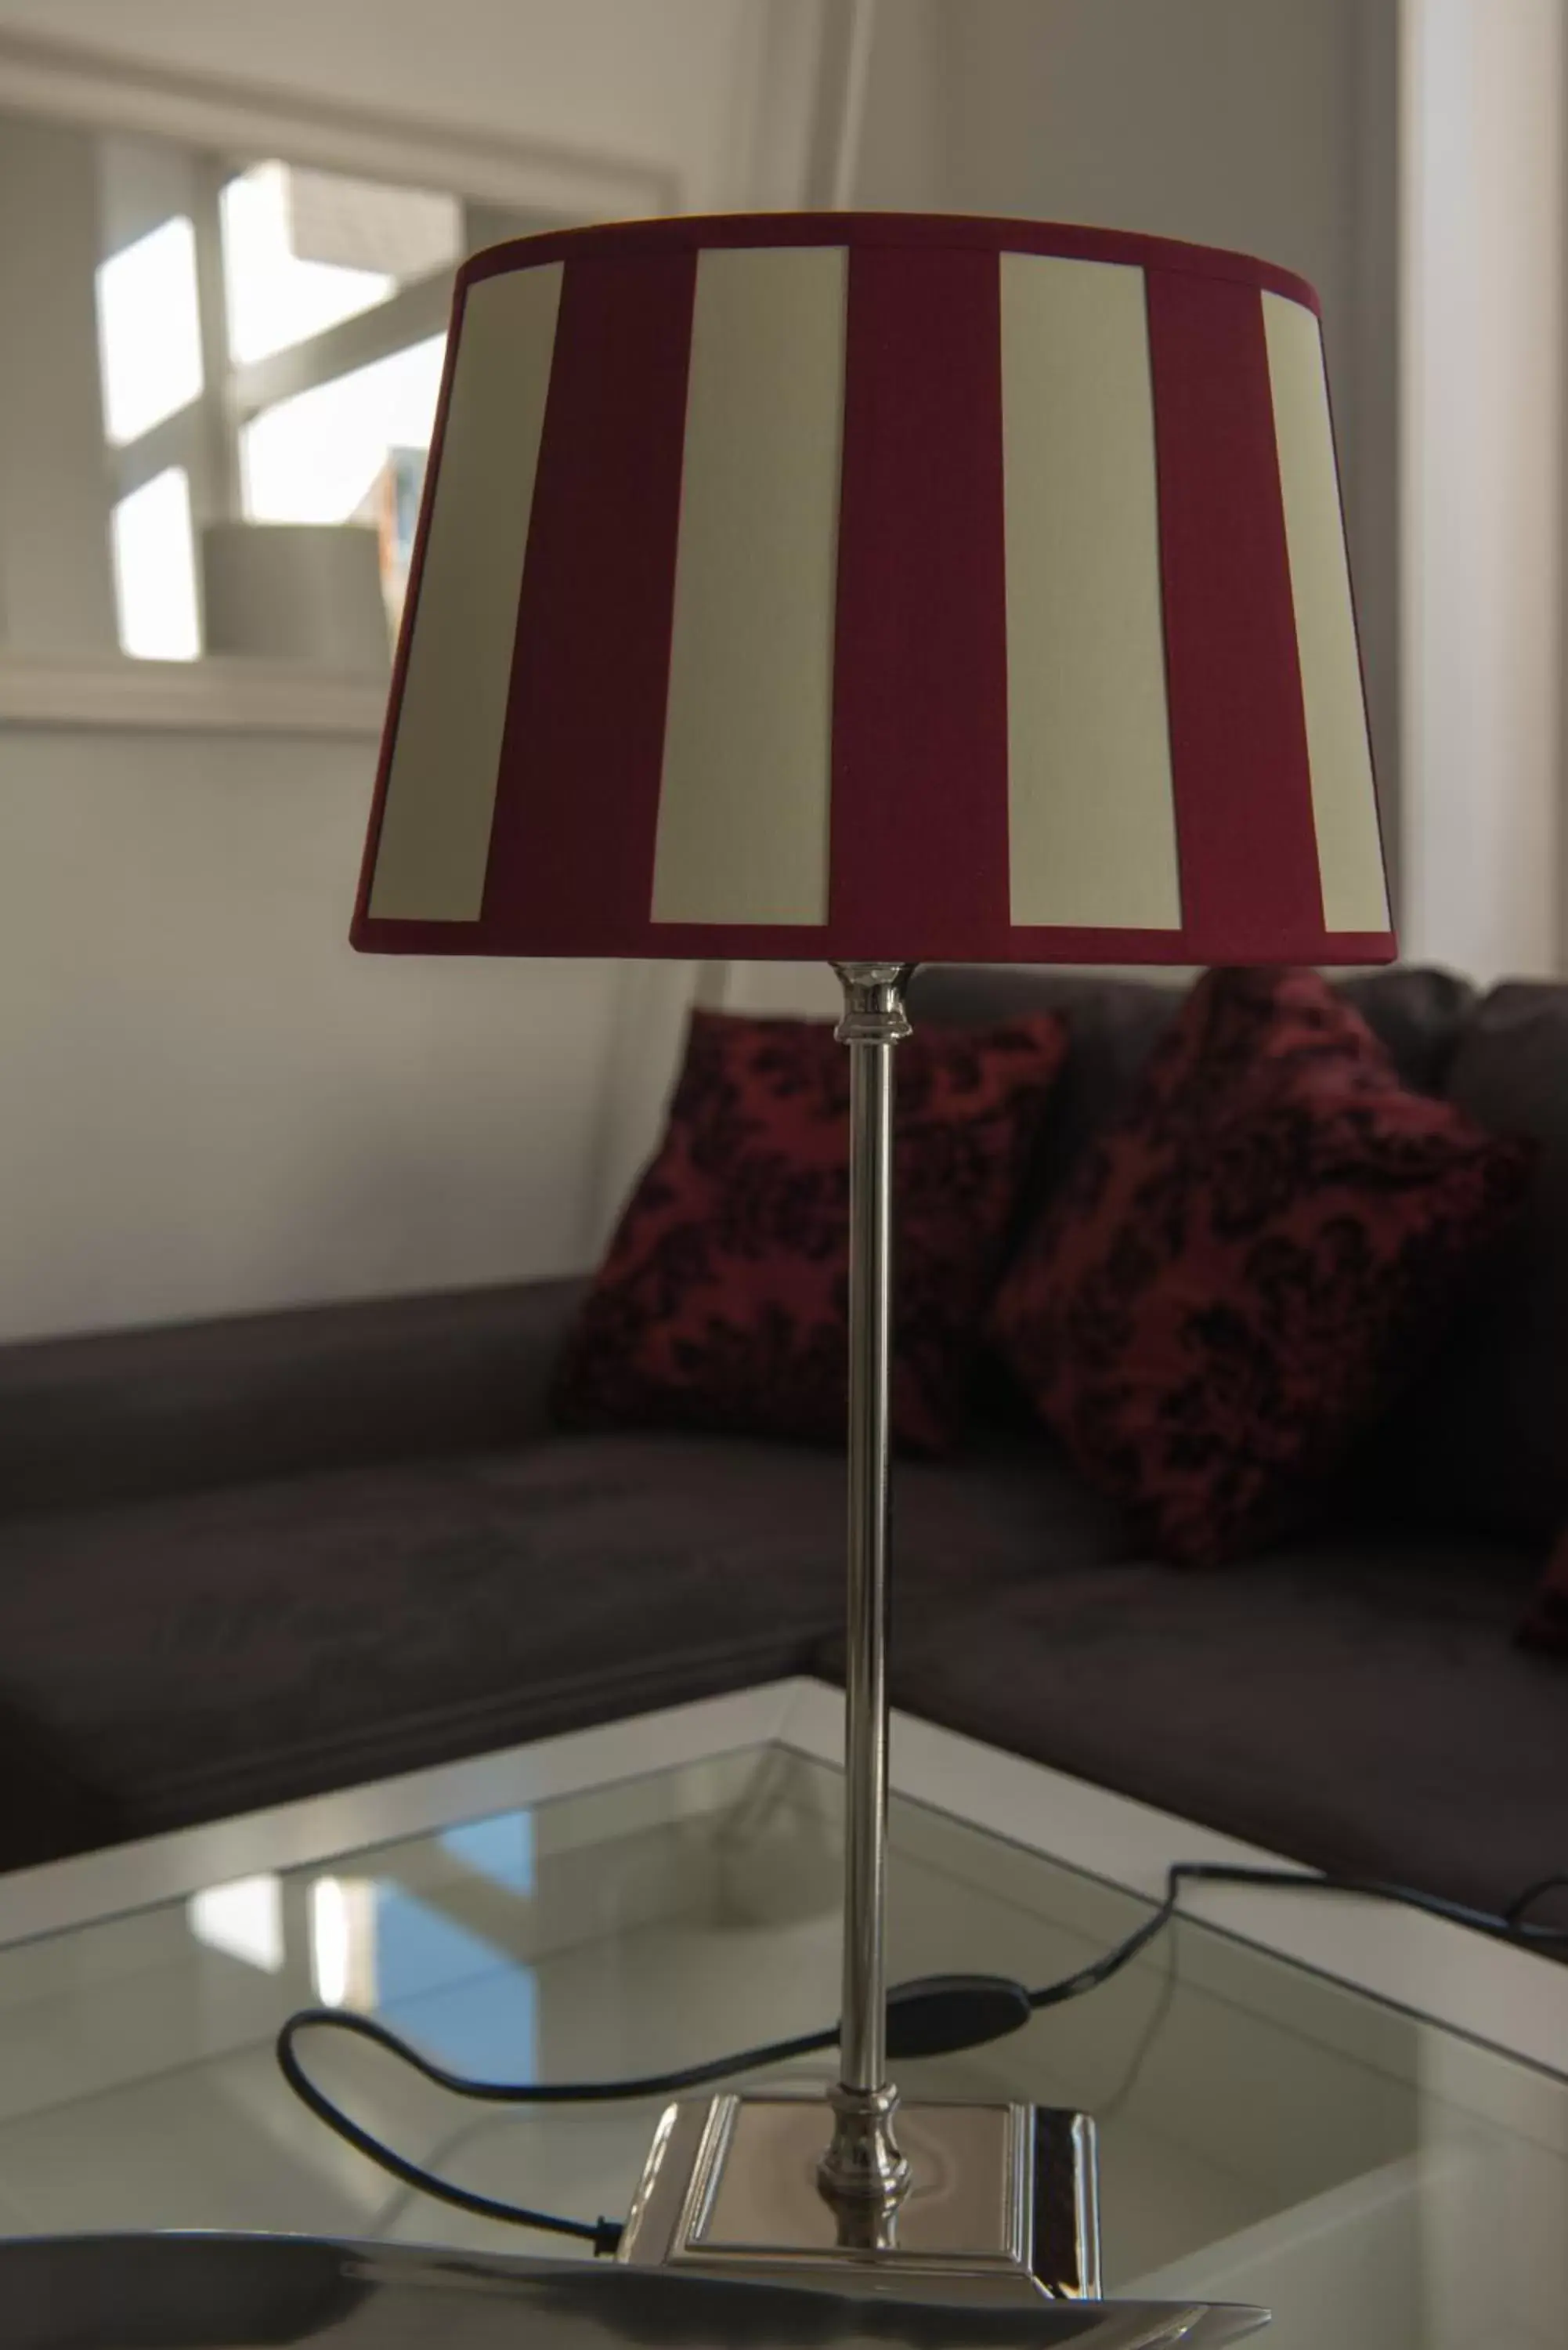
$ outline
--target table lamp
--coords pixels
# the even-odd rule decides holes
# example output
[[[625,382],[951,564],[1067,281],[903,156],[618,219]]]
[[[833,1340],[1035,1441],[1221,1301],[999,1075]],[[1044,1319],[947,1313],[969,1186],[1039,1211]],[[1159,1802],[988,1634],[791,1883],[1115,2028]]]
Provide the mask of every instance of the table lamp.
[[[1333,964],[1394,957],[1316,300],[1300,279],[1243,256],[1141,236],[981,218],[824,213],[661,221],[539,236],[479,254],[462,266],[352,938],[369,951],[535,956],[826,959],[840,975],[852,1071],[846,1825],[841,2077],[826,2098],[732,2095],[678,2103],[663,2116],[620,2257],[786,2278],[812,2268],[950,2293],[1097,2294],[1094,2135],[1086,2120],[1013,2105],[900,2104],[886,2072],[885,1889],[893,1063],[908,975],[919,962]]]

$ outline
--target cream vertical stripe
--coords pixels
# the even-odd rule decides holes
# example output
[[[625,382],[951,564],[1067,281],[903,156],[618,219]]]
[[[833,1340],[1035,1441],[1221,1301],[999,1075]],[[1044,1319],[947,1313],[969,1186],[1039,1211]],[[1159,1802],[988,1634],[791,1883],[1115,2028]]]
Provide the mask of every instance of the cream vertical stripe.
[[[559,264],[500,274],[473,284],[467,293],[369,903],[372,918],[475,921],[481,913],[523,572],[563,274]]]
[[[1007,253],[1001,259],[1012,915],[1016,924],[1179,929],[1181,914],[1165,675],[1152,383],[1143,273],[1128,266]]]
[[[698,263],[688,396],[668,708],[651,911],[657,920],[815,926],[827,919],[833,652],[845,355],[846,254],[841,247],[705,250]]]
[[[1312,311],[1287,298],[1265,292],[1262,301],[1303,688],[1325,926],[1331,932],[1386,931],[1389,915],[1320,328]]]

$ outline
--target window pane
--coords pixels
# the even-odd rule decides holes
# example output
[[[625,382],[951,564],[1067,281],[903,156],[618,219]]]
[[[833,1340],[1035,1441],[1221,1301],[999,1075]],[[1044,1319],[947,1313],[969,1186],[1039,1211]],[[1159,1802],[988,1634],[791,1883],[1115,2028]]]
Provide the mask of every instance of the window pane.
[[[174,217],[105,261],[97,270],[97,294],[106,430],[112,444],[125,445],[199,397],[203,382],[192,224],[188,217]]]
[[[116,505],[112,518],[112,541],[120,643],[126,654],[143,659],[192,660],[202,652],[188,477],[183,468],[170,468]]]
[[[326,524],[356,518],[381,519],[383,483],[393,453],[429,450],[446,339],[438,336],[264,411],[245,428],[242,437],[246,514],[255,521]]]
[[[398,286],[455,265],[462,245],[462,207],[451,194],[400,188],[269,161],[229,182],[222,193],[223,234],[231,353],[242,364],[291,346],[385,301]]]
[[[463,207],[452,194],[405,188],[291,164],[287,170],[290,245],[302,260],[334,264],[348,269],[383,273],[400,286],[456,265],[462,244]]]
[[[396,283],[389,274],[300,258],[292,242],[288,173],[282,163],[266,162],[225,184],[222,200],[223,238],[231,355],[242,364],[286,348],[386,300]]]

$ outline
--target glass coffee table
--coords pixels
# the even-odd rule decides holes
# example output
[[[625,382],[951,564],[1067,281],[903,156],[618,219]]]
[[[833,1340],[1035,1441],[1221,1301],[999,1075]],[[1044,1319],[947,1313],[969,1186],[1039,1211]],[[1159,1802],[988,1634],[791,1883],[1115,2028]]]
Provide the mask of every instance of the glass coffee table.
[[[566,2249],[402,2191],[296,2105],[276,2072],[272,2039],[289,2012],[320,2002],[372,2011],[451,2068],[504,2079],[590,2078],[653,2073],[827,2023],[837,2009],[840,1700],[817,1684],[795,1681],[0,1879],[0,2235],[236,2227],[535,2253]],[[1106,2291],[1123,2297],[1266,2303],[1279,2350],[1563,2350],[1568,2322],[1568,1969],[1406,1911],[1314,1896],[1213,1892],[1118,1980],[980,2052],[904,2067],[907,2092],[1078,2106],[1099,2125]],[[1173,1859],[1260,1857],[1201,1830],[920,1723],[895,1723],[890,1927],[894,1977],[971,1969],[1050,1981],[1128,1933]],[[314,2035],[305,2050],[321,2083],[379,2136],[481,2192],[587,2219],[623,2215],[644,2161],[657,2106],[500,2112],[455,2105],[367,2046]],[[827,2079],[828,2058],[770,2078]]]

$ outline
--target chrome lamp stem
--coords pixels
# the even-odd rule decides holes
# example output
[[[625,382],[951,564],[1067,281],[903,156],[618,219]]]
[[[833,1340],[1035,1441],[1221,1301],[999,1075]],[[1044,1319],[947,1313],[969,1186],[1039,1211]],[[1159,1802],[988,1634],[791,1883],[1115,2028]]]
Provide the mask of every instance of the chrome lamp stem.
[[[888,1753],[888,1593],[894,1052],[911,1029],[902,999],[909,964],[857,962],[835,965],[844,989],[845,1011],[836,1035],[849,1049],[851,1070],[848,1469],[848,1555],[846,1695],[846,1821],[843,1975],[840,2080],[829,2095],[836,2116],[832,2140],[818,2168],[819,2186],[834,2209],[866,2220],[889,2217],[909,2185],[909,2169],[893,2130],[898,2094],[887,2078],[885,1946]]]
[[[784,2087],[680,2098],[662,2114],[617,2255],[619,2262],[782,2282],[832,2281],[842,2289],[966,2306],[1027,2302],[1040,2323],[1049,2301],[1094,2301],[1100,2290],[1094,2123],[1082,2115],[1012,2101],[901,2100],[887,2072],[886,1898],[889,1765],[888,1675],[895,1050],[910,1031],[903,998],[912,964],[836,962],[846,1007],[836,1033],[850,1053],[848,1509],[843,1971],[839,2077],[825,2100]],[[1136,2338],[1150,2345],[1187,2340],[1191,2310],[1181,2305]]]

